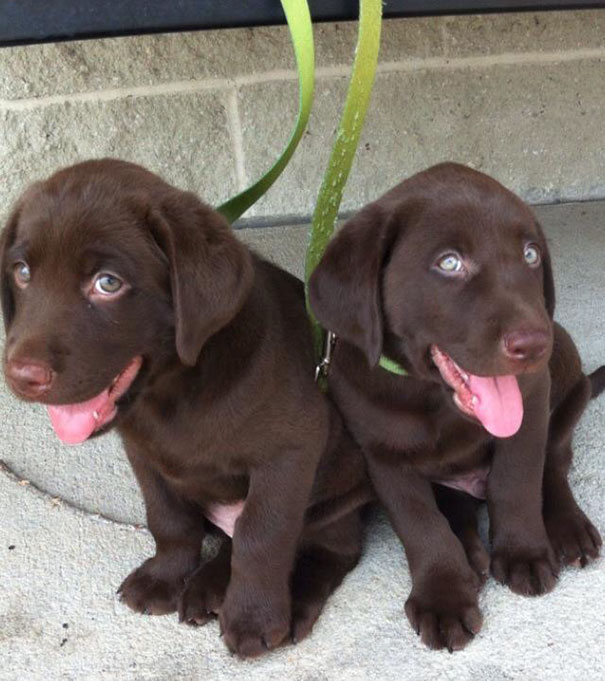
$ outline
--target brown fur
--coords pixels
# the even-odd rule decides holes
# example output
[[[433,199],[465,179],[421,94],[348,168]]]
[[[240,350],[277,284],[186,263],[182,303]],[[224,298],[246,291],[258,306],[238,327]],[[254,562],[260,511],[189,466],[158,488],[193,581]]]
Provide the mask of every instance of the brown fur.
[[[543,233],[529,208],[517,197],[486,175],[456,164],[440,164],[405,181],[351,218],[333,240],[310,281],[311,305],[320,322],[338,335],[330,379],[331,391],[353,435],[363,447],[372,481],[405,548],[414,584],[405,609],[412,625],[431,648],[463,648],[482,627],[477,594],[490,562],[476,532],[476,499],[430,482],[471,471],[479,466],[490,466],[487,495],[490,522],[492,575],[519,594],[540,594],[554,588],[560,564],[588,561],[598,555],[601,540],[598,533],[577,505],[567,482],[573,430],[592,392],[573,341],[560,326],[552,322],[555,300],[550,260]],[[465,369],[476,375],[516,374],[522,392],[525,415],[520,429],[512,438],[496,438],[457,409],[428,351],[435,343]],[[436,257],[447,251],[458,251],[472,263],[469,276],[450,278],[435,270]],[[530,340],[524,361],[508,357],[504,346],[510,337]],[[524,243],[535,242],[543,253],[541,266],[532,270],[523,259]],[[410,376],[403,378],[376,366],[381,353],[405,366]],[[595,394],[602,385],[602,369],[591,378]]]
[[[4,367],[7,381],[20,397],[49,404],[68,404],[87,400],[102,391],[134,356],[143,356],[143,368],[120,404],[116,425],[144,496],[149,527],[156,542],[156,554],[128,576],[120,588],[121,597],[133,610],[157,615],[178,610],[183,621],[200,624],[218,611],[226,645],[241,656],[255,656],[291,637],[295,641],[308,634],[327,597],[357,561],[360,551],[359,506],[369,498],[362,455],[344,429],[337,413],[314,385],[312,347],[301,282],[255,255],[239,242],[225,220],[193,195],[175,189],[141,167],[114,160],[100,160],[72,166],[31,187],[19,201],[1,239],[2,298],[7,337]],[[200,506],[212,502],[230,503],[246,497],[245,510],[236,524],[233,541],[226,539],[217,558],[199,565],[205,523]],[[127,281],[129,289],[116,300],[97,304],[87,298],[85,281],[106,267]],[[32,281],[23,289],[15,285],[13,270],[17,261],[28,262]],[[37,396],[30,387],[41,376],[52,376],[52,384]]]

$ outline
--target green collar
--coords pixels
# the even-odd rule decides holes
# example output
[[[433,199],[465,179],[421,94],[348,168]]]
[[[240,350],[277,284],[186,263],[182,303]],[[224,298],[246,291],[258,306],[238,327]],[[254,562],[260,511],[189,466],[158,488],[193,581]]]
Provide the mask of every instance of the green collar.
[[[388,358],[385,355],[381,355],[379,362],[379,366],[388,371],[394,374],[402,376],[407,376],[408,372],[399,364],[395,361]]]

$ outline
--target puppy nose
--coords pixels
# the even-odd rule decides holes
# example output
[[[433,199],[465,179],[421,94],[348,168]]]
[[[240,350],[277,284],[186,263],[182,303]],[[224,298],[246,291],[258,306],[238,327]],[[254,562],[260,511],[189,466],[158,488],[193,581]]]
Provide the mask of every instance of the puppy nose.
[[[37,398],[49,391],[53,382],[56,373],[48,366],[43,363],[28,361],[9,360],[6,365],[5,372],[8,381],[11,387],[19,394],[28,398]]]
[[[522,361],[535,361],[542,357],[546,352],[549,346],[550,337],[547,332],[533,330],[535,331],[517,331],[509,333],[504,336],[504,352],[507,357],[513,360]]]

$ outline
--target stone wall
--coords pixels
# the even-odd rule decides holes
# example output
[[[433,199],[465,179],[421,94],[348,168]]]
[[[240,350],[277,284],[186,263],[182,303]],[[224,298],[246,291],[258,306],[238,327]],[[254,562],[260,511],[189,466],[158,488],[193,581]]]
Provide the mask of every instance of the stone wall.
[[[4,219],[13,200],[27,183],[84,158],[110,155],[142,163],[182,187],[193,190],[215,205],[249,184],[271,165],[289,136],[297,106],[297,81],[287,27],[278,27],[160,35],[0,49],[0,219]],[[355,209],[410,174],[440,160],[457,160],[488,172],[533,202],[551,202],[605,197],[605,160],[603,137],[605,98],[605,10],[385,20],[379,70],[370,111],[343,206],[346,211]],[[247,214],[257,223],[282,223],[311,214],[342,105],[356,37],[355,23],[335,23],[316,26],[318,77],[315,106],[310,126],[290,167],[266,197]]]

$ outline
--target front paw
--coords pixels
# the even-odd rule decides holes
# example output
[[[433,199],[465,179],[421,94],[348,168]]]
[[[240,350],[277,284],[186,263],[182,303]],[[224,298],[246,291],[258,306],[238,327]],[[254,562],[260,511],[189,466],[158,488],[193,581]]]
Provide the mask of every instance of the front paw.
[[[545,525],[555,556],[560,565],[572,565],[584,567],[590,562],[598,557],[602,544],[602,540],[598,531],[578,506],[574,504],[573,508],[561,508],[545,513]]]
[[[547,539],[524,545],[516,545],[512,542],[500,546],[496,544],[492,553],[491,562],[491,573],[497,581],[508,586],[512,591],[520,595],[531,596],[545,594],[553,589],[558,579],[558,566],[551,547]]]
[[[257,591],[252,586],[234,589],[229,588],[219,616],[222,635],[228,648],[242,658],[249,657],[256,657],[278,646],[289,636],[291,611],[290,599],[287,593],[280,597],[262,590]]]
[[[135,611],[143,614],[160,615],[167,614],[177,610],[177,599],[183,588],[188,571],[176,568],[172,562],[163,561],[155,557],[149,559],[131,573],[123,582],[117,592],[121,601]]]
[[[405,606],[405,612],[412,626],[424,644],[433,649],[447,648],[451,652],[464,648],[480,630],[482,625],[482,616],[478,606],[478,592],[480,588],[480,581],[476,574],[469,569],[457,571],[446,571],[437,569],[430,571],[430,577],[414,578],[414,586]]]

